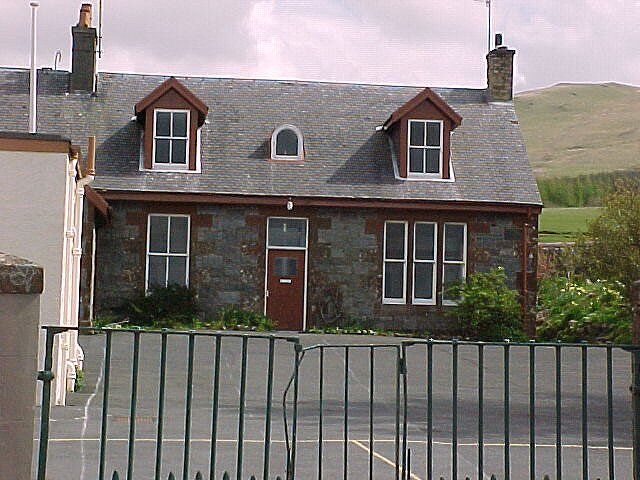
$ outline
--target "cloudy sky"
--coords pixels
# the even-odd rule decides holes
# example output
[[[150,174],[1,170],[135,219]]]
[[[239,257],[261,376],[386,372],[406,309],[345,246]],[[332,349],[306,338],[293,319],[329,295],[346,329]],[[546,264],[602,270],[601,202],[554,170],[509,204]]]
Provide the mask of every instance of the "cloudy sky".
[[[487,45],[487,9],[483,0],[104,0],[103,55],[98,69],[105,71],[264,78],[283,78],[414,85],[483,87],[485,82],[485,56]],[[506,43],[516,48],[516,89],[522,91],[562,82],[595,82],[612,81],[640,85],[640,0],[493,0],[494,31],[504,33]],[[71,43],[70,26],[76,23],[81,0],[40,0],[38,62],[39,66],[52,67],[56,49],[62,50],[61,68],[69,68]],[[0,66],[27,66],[29,62],[29,0],[0,0]]]

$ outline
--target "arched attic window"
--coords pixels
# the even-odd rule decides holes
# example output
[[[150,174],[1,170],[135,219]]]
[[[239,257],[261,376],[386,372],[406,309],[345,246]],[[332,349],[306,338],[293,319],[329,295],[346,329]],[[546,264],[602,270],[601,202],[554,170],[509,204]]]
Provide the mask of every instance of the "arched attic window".
[[[271,158],[277,160],[302,160],[304,156],[303,136],[301,130],[295,126],[286,124],[279,127],[274,130],[271,140]]]

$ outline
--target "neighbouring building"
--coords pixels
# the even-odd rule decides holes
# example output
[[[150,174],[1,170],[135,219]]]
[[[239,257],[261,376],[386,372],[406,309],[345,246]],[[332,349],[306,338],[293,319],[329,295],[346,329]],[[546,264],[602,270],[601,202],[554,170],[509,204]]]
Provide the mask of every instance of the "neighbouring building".
[[[85,197],[106,215],[106,204],[88,185],[93,179],[92,166],[83,165],[79,150],[68,139],[55,135],[0,132],[0,166],[3,172],[0,178],[0,250],[35,260],[45,270],[44,287],[40,302],[40,317],[42,325],[78,326],[82,219]],[[73,387],[77,368],[82,368],[83,354],[77,340],[77,332],[73,331],[58,336],[54,348],[54,367],[53,402],[64,405],[66,392]],[[39,349],[41,362],[45,336],[41,336]]]
[[[91,301],[97,313],[110,311],[126,298],[153,285],[182,284],[195,288],[202,306],[210,312],[231,304],[268,314],[284,329],[302,330],[312,325],[336,322],[369,322],[383,328],[446,331],[452,328],[445,311],[456,301],[446,295],[447,286],[473,272],[502,266],[529,306],[535,300],[536,230],[541,201],[513,106],[513,50],[499,45],[487,55],[488,88],[433,88],[317,82],[159,76],[95,72],[95,53],[96,34],[84,9],[80,23],[74,27],[73,72],[42,70],[39,76],[39,131],[63,133],[81,146],[88,131],[97,136],[97,175],[94,186],[110,205],[112,216],[84,238],[88,264],[96,267],[84,279],[95,278],[95,291],[85,282],[82,308],[87,318]],[[17,129],[26,122],[28,71],[17,69],[0,69],[0,128]]]

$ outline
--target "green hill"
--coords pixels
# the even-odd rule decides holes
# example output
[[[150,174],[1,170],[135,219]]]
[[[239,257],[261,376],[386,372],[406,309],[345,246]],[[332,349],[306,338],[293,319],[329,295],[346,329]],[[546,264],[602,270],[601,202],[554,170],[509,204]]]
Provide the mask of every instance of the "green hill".
[[[609,83],[605,84],[559,84],[552,87],[518,94],[515,99],[515,106],[524,135],[529,157],[537,178],[545,179],[640,169],[640,87]]]

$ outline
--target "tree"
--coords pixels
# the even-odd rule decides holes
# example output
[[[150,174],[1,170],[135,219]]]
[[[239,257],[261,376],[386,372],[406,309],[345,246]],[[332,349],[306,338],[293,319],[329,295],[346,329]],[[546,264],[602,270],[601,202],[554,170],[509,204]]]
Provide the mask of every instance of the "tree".
[[[618,181],[614,190],[605,196],[602,214],[589,224],[584,236],[576,244],[577,266],[591,280],[603,279],[622,282],[628,289],[633,281],[640,279],[640,181]]]

